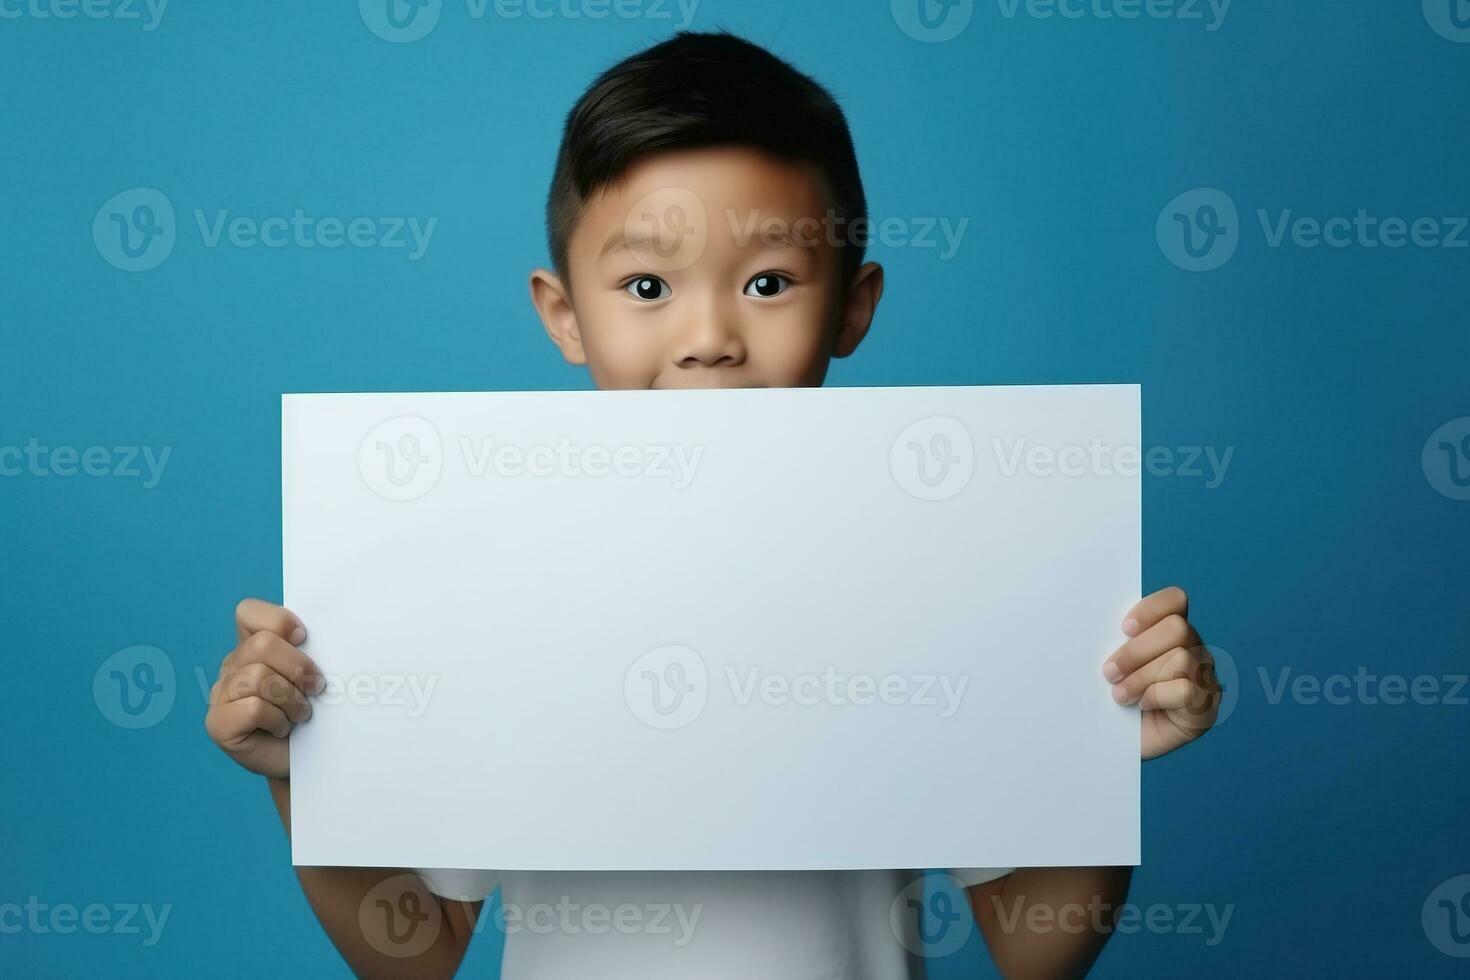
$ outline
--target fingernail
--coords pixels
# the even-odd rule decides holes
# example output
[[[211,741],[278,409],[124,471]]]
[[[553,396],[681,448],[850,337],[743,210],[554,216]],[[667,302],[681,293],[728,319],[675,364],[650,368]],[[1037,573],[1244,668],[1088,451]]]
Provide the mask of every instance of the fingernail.
[[[306,631],[304,626],[298,625],[292,632],[289,638],[289,642],[293,645],[299,645],[306,639]]]
[[[1103,666],[1103,674],[1106,680],[1110,682],[1115,683],[1121,680],[1123,676],[1121,669],[1116,662],[1109,660]]]
[[[1122,684],[1117,684],[1112,689],[1112,695],[1119,704],[1125,704],[1129,702],[1130,698],[1127,690]]]
[[[1129,618],[1122,623],[1122,631],[1127,635],[1131,637],[1137,634],[1139,628],[1139,624],[1137,620],[1133,618]]]

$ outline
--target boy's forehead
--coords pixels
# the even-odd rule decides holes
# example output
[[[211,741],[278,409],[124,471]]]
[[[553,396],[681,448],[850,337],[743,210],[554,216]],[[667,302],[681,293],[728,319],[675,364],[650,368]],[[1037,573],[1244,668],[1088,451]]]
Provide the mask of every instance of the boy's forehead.
[[[815,165],[781,159],[751,148],[716,147],[655,153],[637,161],[621,178],[596,192],[588,201],[572,233],[573,251],[599,256],[640,237],[674,234],[721,234],[726,231],[740,238],[739,230],[773,220],[790,226],[802,218],[820,218],[832,207],[821,172]]]

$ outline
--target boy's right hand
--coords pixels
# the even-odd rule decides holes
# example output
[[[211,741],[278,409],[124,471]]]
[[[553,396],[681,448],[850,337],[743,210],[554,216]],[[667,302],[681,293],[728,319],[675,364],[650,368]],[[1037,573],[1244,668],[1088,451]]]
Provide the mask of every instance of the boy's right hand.
[[[236,608],[237,645],[222,661],[218,678],[211,690],[205,726],[211,739],[240,765],[253,772],[281,779],[289,777],[289,734],[294,726],[310,718],[312,711],[308,697],[323,690],[326,684],[320,669],[297,647],[306,637],[305,626],[287,608],[256,599],[244,599]]]

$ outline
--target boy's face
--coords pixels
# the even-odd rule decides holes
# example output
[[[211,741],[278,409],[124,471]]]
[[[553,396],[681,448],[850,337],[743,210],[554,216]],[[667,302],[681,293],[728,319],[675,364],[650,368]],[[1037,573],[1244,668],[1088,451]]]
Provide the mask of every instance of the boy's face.
[[[850,354],[865,335],[882,290],[882,269],[872,262],[862,266],[847,284],[842,283],[840,243],[849,230],[828,217],[831,205],[820,173],[813,167],[782,161],[747,148],[723,147],[661,153],[638,160],[622,179],[598,192],[588,202],[568,242],[569,283],[546,269],[532,273],[532,298],[550,335],[570,363],[587,365],[598,388],[613,389],[816,386],[822,384],[830,358]]]

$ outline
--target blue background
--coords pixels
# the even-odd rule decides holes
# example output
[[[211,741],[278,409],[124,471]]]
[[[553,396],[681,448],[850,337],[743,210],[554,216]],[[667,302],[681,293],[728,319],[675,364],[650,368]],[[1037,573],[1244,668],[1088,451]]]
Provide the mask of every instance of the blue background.
[[[1256,672],[1464,674],[1470,645],[1469,504],[1435,491],[1419,456],[1431,431],[1470,412],[1467,250],[1269,247],[1254,214],[1466,216],[1470,48],[1432,32],[1418,2],[1237,2],[1219,31],[1196,21],[1008,18],[988,0],[953,41],[924,44],[899,30],[886,2],[702,0],[693,27],[727,27],[769,46],[834,88],[848,110],[874,215],[968,217],[960,252],[874,246],[890,277],[873,335],[830,379],[840,385],[1142,381],[1147,445],[1235,447],[1222,484],[1176,474],[1146,481],[1145,589],[1185,584],[1199,629],[1238,666],[1234,713],[1203,742],[1144,767],[1144,862],[1132,889],[1135,903],[1235,905],[1223,943],[1172,933],[1114,937],[1097,975],[1450,975],[1465,966],[1432,946],[1419,917],[1431,889],[1470,868],[1466,706],[1271,703]],[[581,389],[589,381],[554,354],[527,303],[526,271],[545,261],[541,211],[564,112],[597,70],[670,32],[670,21],[470,18],[462,0],[447,0],[438,28],[417,43],[389,44],[370,31],[353,3],[231,4],[174,1],[154,32],[120,20],[0,19],[0,444],[171,446],[164,478],[0,477],[0,610],[7,672],[0,901],[171,903],[161,943],[145,950],[136,935],[0,935],[0,971],[12,975],[346,975],[293,879],[286,842],[261,781],[232,766],[205,737],[196,668],[212,673],[233,642],[231,610],[242,595],[280,598],[279,393],[289,390]],[[412,263],[401,250],[204,247],[191,210],[267,217],[299,207],[316,216],[438,216],[428,254]],[[157,188],[178,208],[178,246],[158,269],[128,274],[103,260],[90,229],[103,201],[133,186]],[[1240,208],[1240,251],[1210,273],[1176,269],[1155,240],[1155,221],[1172,197],[1196,187],[1222,188]],[[92,674],[112,652],[138,643],[165,650],[177,672],[176,706],[158,725],[132,732],[111,724],[92,697]],[[978,937],[931,965],[934,977],[993,976]],[[475,942],[462,975],[495,976],[501,938],[490,928]]]

